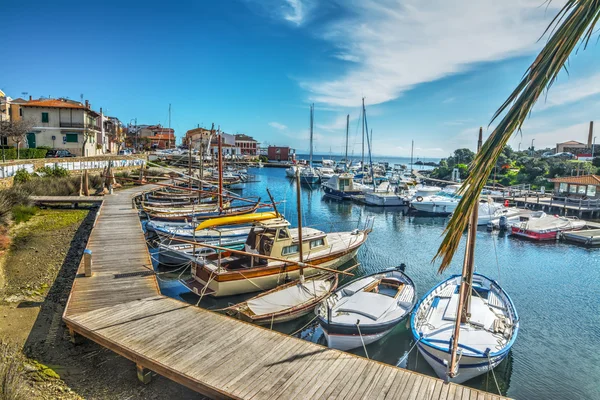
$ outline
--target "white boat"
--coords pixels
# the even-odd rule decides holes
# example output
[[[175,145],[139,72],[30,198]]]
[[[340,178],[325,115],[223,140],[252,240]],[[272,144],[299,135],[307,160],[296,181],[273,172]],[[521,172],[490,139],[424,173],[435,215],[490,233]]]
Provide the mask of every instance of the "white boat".
[[[418,196],[410,204],[413,208],[420,212],[425,212],[435,214],[447,215],[453,213],[460,201],[460,197],[442,192],[438,193],[438,194],[426,197]]]
[[[391,185],[390,182],[382,182],[375,190],[366,192],[364,200],[367,205],[384,207],[385,206],[404,206],[409,204],[405,197],[404,192],[399,185]]]
[[[567,217],[555,215],[549,215],[544,212],[541,211],[533,213],[526,221],[518,221],[511,224],[511,231],[512,235],[540,241],[547,240],[552,240],[556,239],[559,232],[578,230],[582,229],[586,226],[586,222],[575,217]]]
[[[292,165],[292,166],[286,169],[285,172],[287,177],[290,178],[295,179],[297,170],[300,168],[300,167],[296,165]]]
[[[518,220],[521,210],[515,207],[505,207],[503,204],[490,201],[481,202],[479,206],[478,219],[478,226],[486,226],[490,224],[497,226],[501,218],[504,218],[508,222]]]
[[[316,184],[320,182],[320,177],[318,172],[313,166],[313,134],[314,112],[314,104],[312,104],[310,108],[310,144],[309,165],[305,168],[300,171],[300,179],[301,183],[310,184],[308,185]]]
[[[316,168],[318,173],[319,174],[322,181],[324,181],[328,180],[335,175],[335,172],[333,168],[324,166],[322,167]]]
[[[469,312],[466,322],[460,322],[458,346],[458,366],[456,371],[449,371],[451,363],[452,340],[454,333],[459,302],[459,289],[461,282],[461,275],[452,276],[435,287],[426,294],[416,307],[411,319],[411,332],[420,352],[440,378],[449,380],[456,383],[461,383],[487,372],[498,365],[507,355],[516,339],[519,328],[519,319],[515,308],[510,298],[497,282],[479,274],[474,274]]]
[[[329,347],[341,350],[348,350],[367,345],[379,340],[387,334],[410,314],[416,304],[416,292],[412,280],[400,269],[391,269],[361,277],[341,287],[319,305],[315,311],[317,315],[318,321],[324,332]]]

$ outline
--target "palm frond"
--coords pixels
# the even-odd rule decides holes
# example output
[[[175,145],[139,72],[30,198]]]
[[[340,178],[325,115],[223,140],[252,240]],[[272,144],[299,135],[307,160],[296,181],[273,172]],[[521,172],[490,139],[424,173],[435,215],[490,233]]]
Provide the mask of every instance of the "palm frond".
[[[545,33],[552,29],[551,37],[529,68],[516,88],[493,116],[492,122],[508,109],[507,113],[498,124],[477,155],[470,167],[470,173],[463,186],[463,196],[444,232],[445,236],[433,261],[441,257],[440,274],[448,267],[458,247],[463,234],[473,211],[478,205],[479,195],[503,149],[514,132],[520,130],[526,118],[542,93],[552,85],[574,49],[581,43],[586,48],[600,15],[600,0],[569,0],[552,21]]]

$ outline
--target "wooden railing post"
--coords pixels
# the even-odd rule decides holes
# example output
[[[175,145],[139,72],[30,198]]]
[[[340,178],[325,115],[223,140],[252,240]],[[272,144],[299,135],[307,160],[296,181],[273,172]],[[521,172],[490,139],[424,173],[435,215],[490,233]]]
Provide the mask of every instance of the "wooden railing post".
[[[84,249],[84,267],[85,277],[90,277],[93,275],[92,268],[92,252],[90,249],[86,249],[85,251]]]

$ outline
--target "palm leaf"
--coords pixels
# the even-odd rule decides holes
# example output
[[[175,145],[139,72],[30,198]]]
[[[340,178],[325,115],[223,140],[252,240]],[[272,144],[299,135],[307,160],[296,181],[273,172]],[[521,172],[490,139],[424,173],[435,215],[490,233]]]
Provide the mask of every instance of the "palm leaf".
[[[552,31],[551,37],[529,68],[516,88],[493,116],[492,121],[508,110],[476,156],[470,167],[470,173],[463,186],[463,196],[444,232],[445,236],[433,260],[441,258],[440,273],[448,267],[457,249],[474,209],[478,206],[479,196],[497,160],[513,133],[520,129],[541,94],[552,85],[574,49],[580,44],[587,45],[600,15],[600,0],[568,0],[543,34]]]

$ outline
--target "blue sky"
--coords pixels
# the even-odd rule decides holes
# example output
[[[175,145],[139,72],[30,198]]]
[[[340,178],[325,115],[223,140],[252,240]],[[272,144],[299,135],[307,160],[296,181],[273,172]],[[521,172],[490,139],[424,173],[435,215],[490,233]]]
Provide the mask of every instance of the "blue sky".
[[[15,1],[2,5],[3,51],[6,56],[0,64],[0,88],[13,98],[25,92],[34,97],[47,96],[89,99],[95,109],[102,109],[127,123],[134,117],[140,123],[168,125],[168,104],[172,103],[172,125],[179,137],[198,124],[209,127],[213,121],[228,133],[248,133],[264,144],[289,145],[304,153],[308,148],[309,103],[315,102],[315,149],[317,153],[343,152],[346,114],[350,113],[350,152],[360,153],[359,116],[361,97],[366,97],[367,114],[374,136],[374,153],[380,155],[409,156],[411,139],[420,157],[443,157],[458,147],[475,147],[478,126],[486,128],[494,112],[512,90],[546,39],[537,40],[564,1],[522,0],[378,0],[234,0],[215,2],[174,0],[170,2],[113,2],[29,1],[26,7]],[[510,140],[513,147],[527,147],[534,138],[536,147],[552,146],[558,141],[587,139],[587,124],[600,113],[600,72],[596,70],[598,51],[594,40],[589,49],[571,57],[568,75],[564,73],[526,123],[522,134]]]

